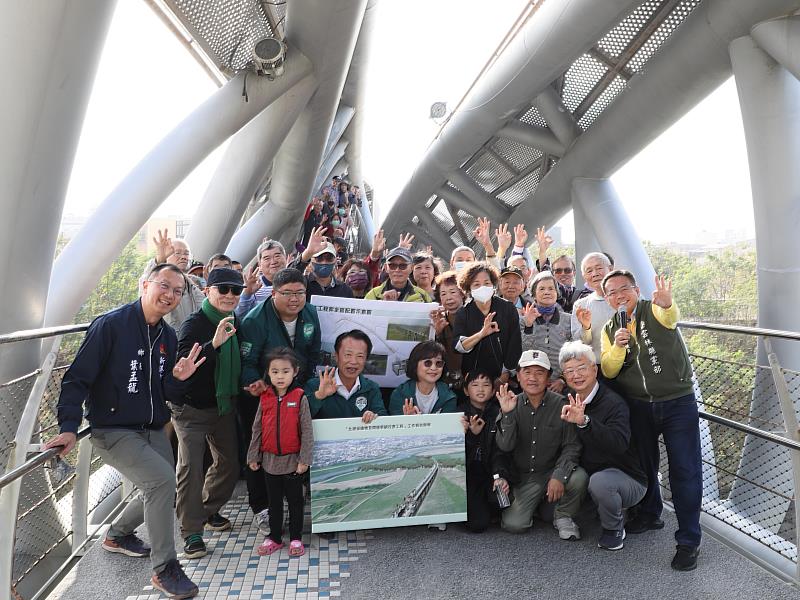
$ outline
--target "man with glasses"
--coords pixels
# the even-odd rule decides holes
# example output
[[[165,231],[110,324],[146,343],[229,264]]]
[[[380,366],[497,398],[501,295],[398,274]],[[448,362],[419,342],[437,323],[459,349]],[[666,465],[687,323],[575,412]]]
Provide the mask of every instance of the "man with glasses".
[[[219,514],[219,509],[231,498],[238,476],[238,444],[236,426],[235,402],[240,390],[241,360],[237,331],[239,324],[234,315],[244,285],[241,273],[226,267],[216,267],[209,272],[206,299],[199,310],[187,318],[178,334],[178,357],[185,356],[195,344],[200,344],[205,362],[197,371],[184,395],[171,403],[172,420],[178,441],[177,490],[176,511],[184,544],[186,558],[198,558],[207,554],[202,534],[204,528],[214,531],[223,531],[231,528],[230,521]],[[207,439],[213,461],[204,476],[204,458]]]
[[[239,341],[242,359],[242,371],[241,382],[248,394],[242,395],[239,404],[239,414],[245,449],[249,447],[253,421],[257,411],[260,394],[266,390],[264,358],[269,351],[277,347],[287,347],[293,349],[302,365],[296,382],[301,385],[313,376],[320,359],[321,333],[316,307],[306,302],[306,280],[301,272],[290,267],[277,272],[272,280],[273,292],[267,300],[257,305],[242,321],[239,331]],[[256,516],[261,531],[268,527],[268,516],[266,511],[269,505],[263,469],[255,472],[247,468],[246,477],[250,506]]]
[[[586,286],[593,290],[591,294],[581,297],[574,303],[571,318],[571,329],[573,338],[591,346],[598,361],[601,354],[601,334],[604,326],[613,315],[615,311],[606,300],[602,285],[603,278],[611,271],[611,263],[605,254],[598,252],[593,252],[586,255],[581,262],[582,275]]]
[[[573,305],[578,299],[591,293],[590,289],[575,287],[575,264],[571,257],[564,255],[560,255],[552,264],[551,270],[557,281],[559,286],[559,298],[557,301],[566,313],[572,313]]]
[[[677,327],[680,315],[672,296],[672,283],[663,276],[656,276],[652,300],[641,299],[634,275],[626,270],[615,270],[606,275],[602,283],[606,298],[616,312],[604,327],[601,339],[601,364],[603,375],[610,380],[610,385],[629,402],[632,432],[647,479],[647,491],[638,508],[638,515],[625,526],[628,533],[637,533],[665,527],[660,517],[663,508],[658,477],[660,460],[659,435],[663,435],[669,461],[670,487],[678,525],[675,535],[677,550],[672,562],[672,568],[683,572],[696,568],[701,536],[699,519],[702,497],[702,477],[698,410],[693,390],[692,370],[688,354]],[[625,311],[627,324],[623,328],[621,311]]]
[[[76,444],[76,433],[83,419],[84,401],[88,409],[86,417],[92,429],[92,446],[104,462],[115,468],[139,489],[140,495],[136,495],[112,524],[102,545],[105,550],[134,557],[149,557],[154,572],[152,584],[172,597],[187,598],[197,595],[199,589],[186,576],[177,560],[174,539],[175,472],[172,449],[164,430],[170,416],[165,400],[178,401],[185,394],[185,383],[205,361],[200,344],[194,344],[182,359],[176,360],[177,339],[174,331],[163,318],[177,307],[185,290],[186,279],[178,265],[162,264],[154,268],[143,283],[143,293],[139,299],[103,315],[93,321],[73,362],[64,375],[57,411],[60,434],[47,443],[45,447],[63,446],[61,456],[68,454]],[[147,525],[151,548],[135,535],[135,530],[143,522]]]
[[[575,395],[568,395],[569,403],[562,407],[561,419],[574,426],[582,447],[580,464],[589,475],[588,491],[597,505],[603,532],[598,541],[599,548],[611,551],[622,550],[625,537],[624,520],[624,510],[638,503],[645,495],[647,479],[635,449],[631,443],[631,430],[628,406],[623,398],[597,379],[598,369],[594,353],[590,346],[574,340],[563,345],[558,356],[564,378]]]
[[[147,263],[140,281],[140,295],[143,290],[142,284],[157,265],[168,264],[175,265],[185,277],[184,292],[176,308],[165,316],[165,321],[177,331],[188,316],[199,309],[205,297],[201,289],[195,282],[193,276],[186,275],[191,265],[191,251],[184,240],[172,240],[168,235],[166,228],[163,232],[159,230],[153,239],[156,249],[156,256]]]
[[[276,274],[287,266],[287,255],[284,246],[276,240],[264,240],[257,250],[258,272],[255,268],[247,275],[245,283],[245,289],[241,297],[239,305],[235,311],[237,316],[242,318],[257,305],[264,302],[271,296],[273,289],[273,279]]]
[[[388,275],[387,281],[369,291],[365,296],[364,300],[378,300],[412,302],[432,302],[431,298],[427,292],[411,283],[410,278],[413,262],[413,256],[408,249],[398,246],[388,253],[384,267]]]

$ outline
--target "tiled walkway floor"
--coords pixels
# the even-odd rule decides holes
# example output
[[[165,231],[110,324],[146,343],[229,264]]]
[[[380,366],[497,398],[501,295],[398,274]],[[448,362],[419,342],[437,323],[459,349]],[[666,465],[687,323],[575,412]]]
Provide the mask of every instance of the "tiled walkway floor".
[[[366,540],[371,533],[363,531],[340,533],[328,540],[313,534],[305,534],[306,554],[300,557],[289,557],[287,540],[285,548],[269,556],[258,556],[255,549],[264,539],[255,527],[246,496],[242,495],[228,503],[222,512],[233,522],[233,530],[217,533],[207,532],[204,536],[209,553],[201,559],[189,560],[179,557],[188,577],[200,587],[200,598],[230,597],[243,600],[292,598],[307,600],[339,596],[340,579],[349,577],[350,562],[358,560],[359,554],[366,552]],[[128,596],[126,600],[154,600],[165,597],[148,585],[137,595]]]

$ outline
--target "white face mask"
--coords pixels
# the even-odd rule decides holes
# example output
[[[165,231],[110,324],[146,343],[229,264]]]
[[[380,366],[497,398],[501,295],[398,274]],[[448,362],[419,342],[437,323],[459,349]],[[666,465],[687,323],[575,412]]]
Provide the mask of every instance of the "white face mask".
[[[466,261],[456,261],[454,264],[454,269],[456,272],[460,272],[467,266],[468,262]]]
[[[494,294],[495,290],[493,286],[483,286],[471,290],[471,295],[474,300],[481,303],[484,303],[490,300]]]

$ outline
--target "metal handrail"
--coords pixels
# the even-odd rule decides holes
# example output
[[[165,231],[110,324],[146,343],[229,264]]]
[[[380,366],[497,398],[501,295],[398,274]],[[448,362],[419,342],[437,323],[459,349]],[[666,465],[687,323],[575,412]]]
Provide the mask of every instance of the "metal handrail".
[[[51,448],[41,451],[18,467],[0,476],[0,491],[9,484],[27,474],[52,459],[60,453],[64,446],[56,446]],[[77,434],[77,441],[85,437],[91,432],[91,428],[87,426],[80,430]]]
[[[710,323],[687,321],[679,321],[677,325],[682,328],[728,333],[732,333],[756,336],[760,336],[800,341],[800,333],[794,332],[753,327],[730,325],[725,325]]]
[[[73,333],[86,331],[89,327],[90,323],[67,325],[18,331],[0,335],[0,345],[3,344],[40,339]]]
[[[698,415],[704,419],[754,436],[783,446],[793,450],[800,451],[800,443],[775,433],[762,430],[715,414],[700,410]]]

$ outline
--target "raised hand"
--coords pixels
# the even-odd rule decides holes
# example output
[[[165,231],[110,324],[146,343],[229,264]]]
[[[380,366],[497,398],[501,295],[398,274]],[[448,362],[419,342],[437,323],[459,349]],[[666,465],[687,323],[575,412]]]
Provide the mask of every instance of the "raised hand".
[[[206,356],[198,359],[202,349],[199,343],[195,343],[187,356],[178,360],[173,368],[172,374],[178,381],[184,381],[193,375],[199,366],[203,364],[206,360]]]
[[[524,306],[522,310],[522,314],[526,327],[532,327],[536,321],[541,315],[533,303],[531,303]]]
[[[245,293],[252,296],[256,291],[262,287],[262,282],[258,270],[258,264],[255,264],[247,273],[244,279],[245,289]]]
[[[419,407],[414,404],[414,398],[405,398],[403,406],[403,415],[417,415],[421,413]]]
[[[430,314],[431,323],[434,328],[437,335],[441,334],[445,330],[449,324],[445,311],[441,308],[438,308],[431,311]]]
[[[157,236],[152,239],[156,247],[156,263],[161,264],[165,263],[168,257],[174,253],[174,247],[172,241],[168,236],[168,230],[164,229],[162,234],[161,230],[157,230]]]
[[[499,386],[500,387],[496,395],[503,413],[507,414],[515,410],[517,405],[516,396],[513,391],[509,390],[509,385],[505,383]]]
[[[552,237],[546,234],[546,231],[544,226],[537,228],[537,244],[538,244],[540,253],[546,252],[553,243]]]
[[[326,398],[335,394],[337,390],[337,387],[335,379],[335,369],[332,367],[326,367],[320,374],[320,381],[319,388],[315,395],[319,400]]]
[[[425,253],[431,255],[433,255],[433,249],[431,245],[427,245],[426,247],[425,245]]]
[[[485,422],[480,416],[476,415],[472,415],[469,420],[469,429],[473,435],[479,435],[481,432],[485,424]]]
[[[656,275],[655,280],[655,284],[656,288],[652,295],[652,303],[662,308],[667,309],[671,307],[673,302],[672,291],[672,282],[665,276]]]
[[[398,242],[398,246],[409,250],[411,249],[415,236],[409,233],[401,234]]]
[[[569,404],[562,405],[561,415],[561,419],[567,422],[582,425],[584,421],[584,414],[585,406],[581,398],[580,394],[573,395],[569,393],[568,398]]]
[[[575,308],[575,313],[576,317],[584,330],[588,330],[591,329],[591,310],[587,308],[581,307]]]
[[[486,337],[494,333],[499,332],[499,327],[498,323],[494,321],[495,312],[489,312],[486,316],[482,327],[480,331],[482,337]]]
[[[490,228],[490,222],[488,218],[482,217],[478,217],[478,225],[473,233],[474,238],[479,241],[484,248],[490,247],[491,243],[489,234]]]
[[[525,228],[524,224],[519,224],[514,227],[514,245],[517,247],[525,247],[528,238],[528,234]]]
[[[217,349],[231,338],[237,332],[233,324],[234,320],[233,316],[222,318],[217,326],[212,342],[213,348]]]
[[[504,256],[509,247],[511,246],[512,236],[508,229],[508,225],[504,223],[499,225],[495,232],[498,245],[497,253]]]
[[[373,242],[371,250],[371,256],[374,261],[380,259],[382,253],[386,247],[386,242],[384,232],[381,228],[373,237]]]
[[[326,247],[327,239],[324,234],[327,229],[326,225],[312,229],[307,246],[303,253],[302,258],[307,263],[315,253],[322,251]]]
[[[257,397],[261,395],[267,388],[266,384],[263,379],[259,379],[248,385],[243,388],[246,391],[252,395]]]

